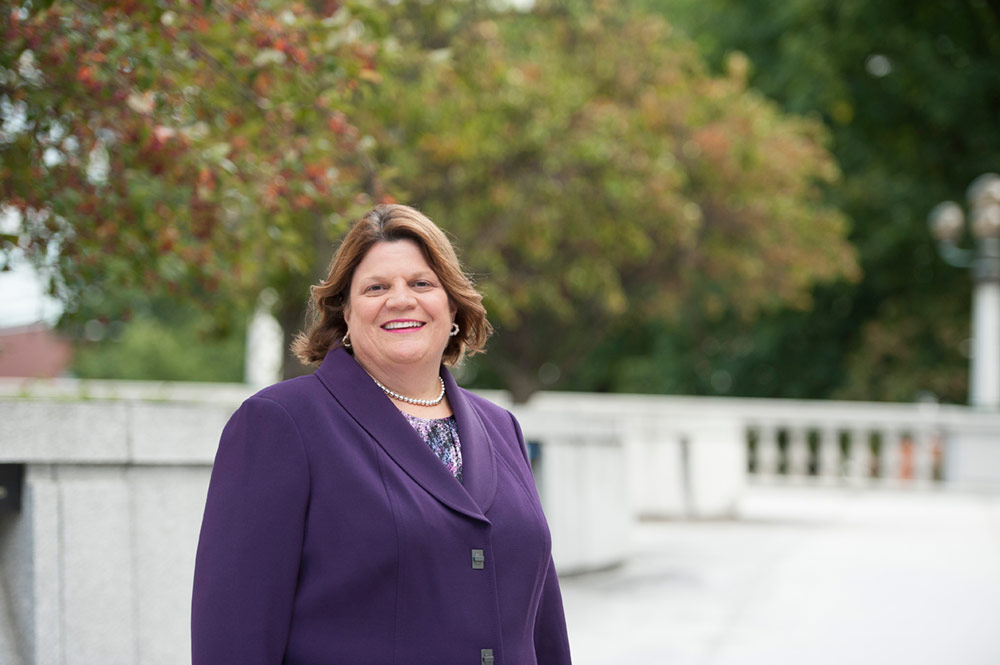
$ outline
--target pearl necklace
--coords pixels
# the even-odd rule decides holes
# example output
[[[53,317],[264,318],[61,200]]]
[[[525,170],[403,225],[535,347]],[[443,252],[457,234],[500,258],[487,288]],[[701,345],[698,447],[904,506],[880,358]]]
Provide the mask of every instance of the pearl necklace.
[[[394,399],[414,405],[431,407],[441,403],[445,394],[445,383],[439,375],[441,390],[439,394],[435,399],[425,400],[408,397],[393,391],[388,388],[372,376],[373,380],[376,384],[385,394]]]

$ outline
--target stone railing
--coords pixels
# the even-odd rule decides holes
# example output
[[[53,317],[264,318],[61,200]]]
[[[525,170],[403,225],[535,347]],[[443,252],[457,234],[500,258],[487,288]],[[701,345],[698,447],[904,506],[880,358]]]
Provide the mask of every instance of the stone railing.
[[[775,482],[895,488],[924,488],[931,487],[978,490],[1000,490],[1000,413],[931,403],[895,404],[844,402],[813,402],[782,400],[734,401],[732,411],[738,412],[745,426],[748,449],[748,473],[755,482]]]
[[[1000,413],[957,406],[928,403],[903,404],[791,400],[543,393],[521,408],[535,417],[573,418],[572,413],[600,419],[613,425],[624,448],[628,501],[632,514],[640,517],[713,518],[738,515],[738,500],[746,483],[781,483],[908,488],[932,487],[1000,491]]]
[[[179,665],[189,661],[189,614],[194,556],[211,467],[222,428],[237,405],[253,391],[246,386],[74,381],[35,382],[0,380],[0,665]],[[526,411],[522,424],[531,446],[535,476],[553,536],[553,555],[562,574],[620,565],[625,557],[630,516],[626,500],[623,450],[614,426],[598,418],[541,416]]]
[[[232,410],[253,391],[245,386],[161,383],[0,380],[0,663],[14,665],[179,665],[188,661],[188,621],[194,553],[209,475],[219,435]],[[618,565],[627,557],[630,528],[636,518],[738,518],[741,493],[749,482],[1000,489],[1000,415],[960,407],[557,393],[538,394],[528,405],[512,405],[505,394],[484,392],[485,396],[512,409],[523,425],[539,490],[553,536],[553,555],[562,574]]]
[[[0,663],[15,665],[157,665],[189,663],[189,613],[194,555],[211,465],[221,428],[247,390],[240,387],[58,381],[50,384],[17,384],[7,381],[0,386],[0,467],[8,478],[20,475],[20,484],[8,487],[0,516],[0,609]]]
[[[958,428],[949,425],[947,414],[936,405],[858,405],[834,403],[821,408],[811,405],[796,409],[760,409],[748,421],[749,470],[755,479],[766,482],[801,482],[822,484],[877,485],[890,487],[925,486],[943,483],[948,475],[955,476],[957,429],[968,429],[968,421]]]

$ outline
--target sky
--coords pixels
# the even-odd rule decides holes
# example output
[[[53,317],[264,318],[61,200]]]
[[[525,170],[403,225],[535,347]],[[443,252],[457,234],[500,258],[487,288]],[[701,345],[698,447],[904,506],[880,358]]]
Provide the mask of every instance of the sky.
[[[45,294],[37,273],[27,261],[14,255],[9,265],[11,269],[0,273],[0,328],[16,327],[42,321],[53,325],[62,311],[59,302]],[[0,230],[10,233],[16,233],[20,225],[17,215],[9,210],[0,212]]]
[[[44,294],[39,278],[31,266],[22,261],[9,271],[0,272],[0,328],[16,327],[42,321],[52,324],[57,320],[62,309],[57,301]]]

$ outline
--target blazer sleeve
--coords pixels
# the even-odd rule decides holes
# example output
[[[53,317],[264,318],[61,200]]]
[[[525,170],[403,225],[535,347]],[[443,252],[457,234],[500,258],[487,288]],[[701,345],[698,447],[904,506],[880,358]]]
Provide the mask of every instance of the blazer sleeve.
[[[537,665],[571,665],[570,649],[560,589],[554,564],[550,556],[549,566],[544,584],[535,623],[534,639]]]
[[[281,665],[289,633],[309,492],[308,462],[296,424],[281,404],[260,396],[248,399],[232,417],[223,432],[211,476],[195,564],[192,610],[192,665]]]
[[[571,657],[564,611],[558,579],[554,563],[550,555],[535,622],[534,631],[534,645],[538,665],[571,665]],[[530,467],[530,460],[522,430],[516,418],[510,414],[525,463]]]

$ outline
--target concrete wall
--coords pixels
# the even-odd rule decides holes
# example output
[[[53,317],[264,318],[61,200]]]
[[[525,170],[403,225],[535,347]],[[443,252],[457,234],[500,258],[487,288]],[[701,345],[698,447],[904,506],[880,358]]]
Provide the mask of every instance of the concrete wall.
[[[211,466],[220,433],[231,412],[252,391],[245,386],[159,383],[0,380],[0,464],[16,464],[25,472],[20,510],[11,511],[0,487],[0,665],[180,665],[189,661],[189,608],[195,548]],[[526,405],[511,405],[504,393],[484,392],[485,397],[513,409],[535,454],[534,473],[553,536],[553,554],[561,575],[619,565],[628,554],[630,528],[638,518],[738,518],[740,497],[748,481],[747,431],[798,428],[914,430],[938,432],[947,445],[947,485],[1000,490],[1000,415],[953,407],[546,393]]]
[[[0,464],[22,465],[24,473],[20,511],[0,510],[0,665],[180,665],[189,661],[189,609],[195,551],[211,467],[219,436],[228,417],[250,390],[244,387],[62,382],[17,385],[0,381]],[[554,558],[563,574],[620,564],[625,556],[630,515],[627,504],[623,446],[613,424],[570,414],[535,417],[527,412],[524,424],[525,437],[537,445],[536,476],[553,535]]]
[[[189,661],[188,621],[194,554],[208,480],[218,436],[234,405],[106,400],[0,399],[0,462],[25,465],[21,511],[0,513],[0,572],[8,630],[0,631],[0,662],[16,665],[177,664]]]

